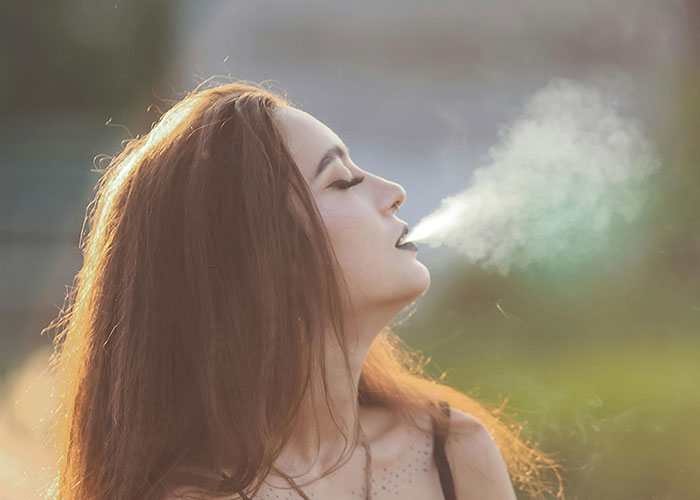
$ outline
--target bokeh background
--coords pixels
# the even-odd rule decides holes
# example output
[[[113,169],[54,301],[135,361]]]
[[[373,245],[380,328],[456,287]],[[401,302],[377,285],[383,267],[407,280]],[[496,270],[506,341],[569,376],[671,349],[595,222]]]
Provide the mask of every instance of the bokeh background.
[[[53,410],[52,375],[47,366],[52,338],[41,332],[57,314],[82,260],[78,245],[85,210],[94,193],[99,159],[117,154],[122,140],[146,133],[164,110],[208,77],[265,81],[286,93],[292,102],[325,122],[349,145],[357,165],[402,184],[409,195],[398,216],[412,224],[437,207],[441,199],[466,186],[502,127],[518,114],[525,99],[555,77],[597,87],[619,99],[621,113],[634,119],[657,150],[663,168],[654,176],[652,200],[641,219],[617,236],[615,258],[593,259],[560,275],[543,265],[517,269],[505,276],[469,265],[450,249],[421,247],[419,258],[431,269],[432,287],[398,331],[413,347],[423,350],[454,386],[496,406],[503,403],[544,451],[557,452],[565,468],[565,494],[572,499],[700,499],[700,15],[700,3],[694,0],[542,0],[328,1],[56,0],[45,2],[3,1],[0,5],[0,489],[0,500],[38,498],[52,467],[46,431]]]

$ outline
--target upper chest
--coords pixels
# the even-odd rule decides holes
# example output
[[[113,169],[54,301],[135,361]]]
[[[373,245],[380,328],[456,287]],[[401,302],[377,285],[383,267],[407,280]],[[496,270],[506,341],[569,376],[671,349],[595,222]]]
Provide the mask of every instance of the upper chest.
[[[433,441],[432,434],[427,434],[406,423],[394,427],[390,433],[371,443],[370,450],[372,459],[371,472],[371,491],[373,500],[389,500],[419,498],[429,500],[444,499],[436,465],[433,456]],[[306,485],[298,483],[302,490],[311,500],[361,500],[366,498],[366,467],[367,461],[364,447],[358,446],[348,461],[342,467],[325,477]],[[275,488],[266,482],[254,498],[262,500],[296,500],[301,498],[291,487],[281,488],[277,480]]]

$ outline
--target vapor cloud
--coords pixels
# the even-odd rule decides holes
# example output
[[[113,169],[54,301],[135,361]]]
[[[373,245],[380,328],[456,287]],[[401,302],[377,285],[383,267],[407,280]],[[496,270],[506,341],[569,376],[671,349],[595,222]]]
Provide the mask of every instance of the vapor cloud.
[[[506,275],[513,266],[521,267],[553,261],[572,263],[590,253],[602,250],[616,221],[632,222],[639,216],[648,195],[648,178],[660,165],[651,146],[632,119],[621,117],[614,98],[604,95],[595,88],[564,79],[556,79],[538,91],[525,106],[521,115],[501,130],[498,142],[488,151],[486,163],[474,172],[473,184],[463,191],[444,199],[437,210],[420,221],[406,238],[434,246],[446,245],[453,248],[470,262]]]

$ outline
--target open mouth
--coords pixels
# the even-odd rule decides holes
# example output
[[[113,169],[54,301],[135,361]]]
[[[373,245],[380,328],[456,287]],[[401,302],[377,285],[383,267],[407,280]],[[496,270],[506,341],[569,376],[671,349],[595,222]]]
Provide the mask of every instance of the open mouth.
[[[403,239],[409,231],[408,225],[404,225],[402,232],[395,244],[395,247],[400,249],[417,250],[416,246],[413,242],[407,241],[409,242],[402,242]]]

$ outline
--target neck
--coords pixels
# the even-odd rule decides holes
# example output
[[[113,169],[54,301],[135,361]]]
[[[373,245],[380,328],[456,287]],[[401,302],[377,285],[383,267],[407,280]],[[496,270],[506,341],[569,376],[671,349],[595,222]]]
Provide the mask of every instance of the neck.
[[[367,410],[358,405],[358,386],[362,368],[370,346],[377,334],[387,322],[366,322],[358,325],[357,331],[347,331],[350,374],[346,370],[342,352],[334,334],[327,335],[326,356],[327,389],[320,376],[314,377],[310,389],[302,403],[295,427],[291,438],[276,461],[276,466],[284,472],[293,476],[308,474],[313,477],[329,468],[337,462],[343,452],[343,448],[350,446],[356,439],[361,444],[361,439],[355,426],[355,418],[359,418],[359,425],[364,432],[369,435],[366,419]],[[343,431],[348,439],[346,445]]]

